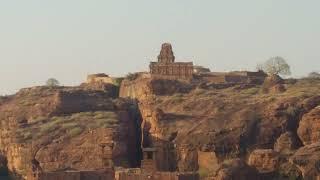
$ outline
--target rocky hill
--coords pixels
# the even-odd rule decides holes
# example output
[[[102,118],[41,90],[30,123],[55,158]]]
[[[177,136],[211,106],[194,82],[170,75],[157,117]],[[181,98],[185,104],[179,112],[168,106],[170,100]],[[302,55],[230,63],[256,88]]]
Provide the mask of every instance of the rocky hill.
[[[283,80],[273,77],[268,78],[263,85],[253,84],[217,84],[198,81],[193,82],[159,79],[155,79],[143,74],[128,77],[122,81],[120,90],[112,85],[83,85],[79,87],[38,87],[23,89],[14,95],[0,98],[0,173],[5,174],[7,170],[12,173],[24,177],[30,172],[38,170],[49,172],[68,170],[95,170],[110,167],[139,167],[141,158],[141,147],[159,147],[156,159],[159,169],[165,171],[178,171],[182,172],[199,171],[202,178],[215,179],[289,179],[314,178],[320,175],[320,81],[311,79],[291,80]]]
[[[136,114],[135,105],[131,100],[112,97],[106,90],[89,90],[85,87],[63,87],[59,88],[37,87],[20,90],[17,94],[7,98],[1,102],[0,111],[1,128],[0,135],[0,148],[2,163],[2,169],[6,165],[11,173],[24,177],[31,171],[39,170],[49,172],[63,170],[88,170],[104,168],[113,165],[127,167],[137,166],[139,162],[136,157],[140,148],[138,134],[140,117]]]
[[[257,174],[268,179],[275,178],[287,178],[315,177],[320,175],[319,136],[320,113],[319,109],[320,101],[320,81],[307,79],[297,81],[293,80],[284,81],[274,77],[267,78],[263,85],[243,84],[214,84],[199,82],[189,83],[170,80],[161,80],[142,77],[134,80],[125,80],[122,84],[120,96],[136,98],[139,102],[139,108],[141,112],[143,121],[142,126],[143,135],[142,144],[146,146],[156,146],[160,140],[162,144],[172,144],[177,151],[176,157],[168,157],[164,155],[156,161],[166,169],[175,168],[181,171],[195,171],[199,169],[201,176],[219,179],[233,179],[241,176],[245,179],[257,179]],[[164,164],[169,164],[167,168]]]

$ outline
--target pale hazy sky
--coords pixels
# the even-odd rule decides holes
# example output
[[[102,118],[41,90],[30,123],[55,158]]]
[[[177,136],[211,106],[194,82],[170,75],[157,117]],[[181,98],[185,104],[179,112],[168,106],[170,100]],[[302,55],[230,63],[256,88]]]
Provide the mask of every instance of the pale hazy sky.
[[[207,66],[214,71],[239,70],[253,70],[257,63],[274,56],[283,56],[291,66],[294,76],[302,76],[311,71],[320,70],[320,0],[314,0],[149,0],[0,0],[0,94],[12,93],[23,87],[42,85],[48,78],[53,77],[59,80],[63,85],[76,85],[85,80],[87,74],[102,72],[116,76],[138,71],[147,71],[149,60],[155,60],[162,42],[172,42],[177,60],[193,60],[195,64]]]

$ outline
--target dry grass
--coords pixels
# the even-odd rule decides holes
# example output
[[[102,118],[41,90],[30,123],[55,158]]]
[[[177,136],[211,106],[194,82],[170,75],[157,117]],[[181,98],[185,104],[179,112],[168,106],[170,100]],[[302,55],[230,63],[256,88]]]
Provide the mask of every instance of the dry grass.
[[[114,112],[98,111],[96,112],[86,112],[76,113],[69,116],[65,116],[53,117],[49,118],[41,117],[37,118],[33,123],[24,128],[20,128],[16,133],[16,136],[19,142],[24,142],[37,141],[43,138],[48,138],[52,140],[56,138],[70,138],[75,137],[79,135],[87,129],[107,128],[112,127],[116,127],[118,124],[118,116]]]

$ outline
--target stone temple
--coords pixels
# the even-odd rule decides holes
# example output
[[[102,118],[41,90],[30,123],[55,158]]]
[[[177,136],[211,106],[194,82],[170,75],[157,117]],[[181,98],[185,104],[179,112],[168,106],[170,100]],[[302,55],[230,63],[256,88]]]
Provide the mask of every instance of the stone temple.
[[[158,62],[151,62],[150,65],[150,70],[151,76],[156,78],[177,79],[181,79],[190,80],[193,78],[193,74],[194,70],[193,62],[175,62],[175,58],[174,53],[173,53],[171,44],[167,43],[163,43],[161,49],[160,54],[158,57]]]

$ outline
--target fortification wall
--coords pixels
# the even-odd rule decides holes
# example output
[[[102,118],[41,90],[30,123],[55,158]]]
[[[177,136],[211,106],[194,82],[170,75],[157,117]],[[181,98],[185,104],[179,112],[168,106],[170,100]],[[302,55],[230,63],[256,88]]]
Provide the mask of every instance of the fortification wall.
[[[168,172],[157,172],[153,174],[133,174],[124,172],[120,172],[122,173],[119,173],[115,180],[151,180],[149,179],[156,180],[199,180],[199,175],[194,173],[186,173]]]
[[[38,175],[38,177],[29,176],[28,179],[29,180],[110,180],[114,179],[114,172],[111,170],[104,170],[102,171],[77,171],[57,172],[43,173]]]

